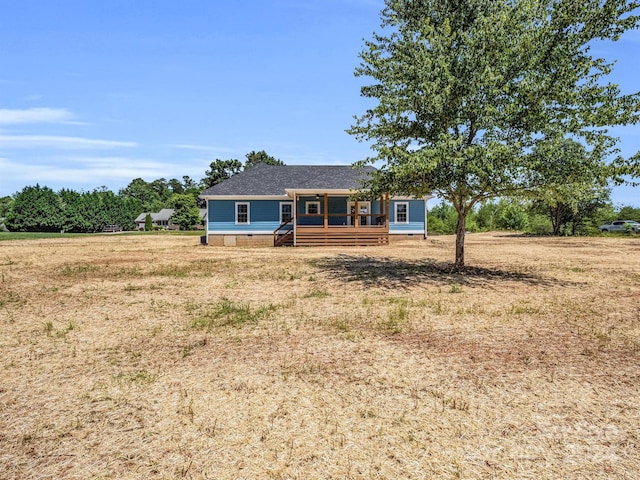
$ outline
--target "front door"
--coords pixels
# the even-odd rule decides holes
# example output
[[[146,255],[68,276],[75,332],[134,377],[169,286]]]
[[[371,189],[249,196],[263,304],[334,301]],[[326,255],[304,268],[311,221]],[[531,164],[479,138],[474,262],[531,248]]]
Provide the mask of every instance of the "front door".
[[[370,221],[371,217],[369,215],[371,212],[371,202],[358,202],[359,218],[359,226],[366,226],[370,225]],[[350,215],[347,220],[348,225],[353,226],[356,210],[355,202],[349,201],[347,210]]]

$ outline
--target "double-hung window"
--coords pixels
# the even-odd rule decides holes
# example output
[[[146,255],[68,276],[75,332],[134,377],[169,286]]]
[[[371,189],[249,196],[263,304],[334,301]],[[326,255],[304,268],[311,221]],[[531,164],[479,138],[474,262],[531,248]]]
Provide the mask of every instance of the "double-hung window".
[[[235,224],[250,224],[250,206],[248,202],[235,202]]]
[[[409,224],[409,207],[408,202],[395,202],[395,224]]]
[[[293,202],[280,202],[280,224],[288,223],[293,217]]]

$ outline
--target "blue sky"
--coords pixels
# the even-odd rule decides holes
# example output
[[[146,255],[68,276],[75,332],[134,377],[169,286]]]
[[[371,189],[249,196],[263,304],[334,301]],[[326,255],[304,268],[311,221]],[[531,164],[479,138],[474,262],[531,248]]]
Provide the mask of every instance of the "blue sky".
[[[353,76],[363,42],[379,29],[379,15],[383,0],[55,0],[0,0],[0,196],[15,194],[25,186],[38,184],[60,189],[92,190],[103,185],[116,192],[138,176],[145,179],[190,177],[199,181],[213,159],[242,158],[251,150],[264,150],[288,164],[348,164],[368,156],[369,148],[345,133],[356,115],[363,113],[368,103],[358,95],[360,86],[367,81]],[[640,48],[639,32],[629,32],[616,44],[598,46],[593,52],[619,61],[612,77],[626,94],[640,90],[636,53]],[[615,129],[624,155],[631,155],[640,149],[640,126]],[[640,205],[640,188],[617,187],[613,194],[614,203]]]

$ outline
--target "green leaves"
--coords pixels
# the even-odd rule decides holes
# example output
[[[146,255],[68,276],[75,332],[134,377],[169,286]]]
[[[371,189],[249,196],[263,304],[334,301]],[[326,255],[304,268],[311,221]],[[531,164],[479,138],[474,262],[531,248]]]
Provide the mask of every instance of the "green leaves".
[[[192,195],[184,194],[177,194],[172,196],[170,202],[175,210],[171,218],[172,222],[179,225],[181,230],[191,230],[195,225],[199,225],[201,222],[200,214],[195,200]]]
[[[387,0],[381,15],[384,34],[376,34],[364,46],[355,75],[373,80],[361,89],[362,96],[375,100],[376,104],[359,117],[348,132],[361,141],[369,141],[375,154],[366,162],[384,161],[384,166],[369,185],[372,189],[400,194],[434,193],[452,203],[462,217],[478,202],[491,197],[521,193],[532,187],[532,180],[554,179],[549,170],[542,176],[534,171],[530,150],[543,139],[572,138],[582,142],[599,160],[614,152],[615,139],[607,134],[606,126],[638,122],[640,113],[640,96],[636,94],[622,96],[616,85],[601,82],[611,72],[612,62],[591,56],[590,47],[595,40],[616,40],[626,30],[639,26],[638,16],[632,15],[639,2],[587,0],[580,2],[560,0]],[[606,173],[620,179],[620,174],[639,173],[632,161],[620,159]],[[456,265],[463,266],[462,246],[456,257]],[[600,182],[605,169],[594,173]]]

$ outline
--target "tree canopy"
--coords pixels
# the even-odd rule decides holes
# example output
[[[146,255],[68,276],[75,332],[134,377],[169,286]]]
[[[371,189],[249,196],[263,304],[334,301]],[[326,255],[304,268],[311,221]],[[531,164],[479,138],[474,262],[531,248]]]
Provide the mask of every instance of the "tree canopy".
[[[23,232],[54,232],[61,231],[81,233],[90,233],[102,231],[105,225],[116,224],[127,230],[132,230],[134,226],[134,221],[141,208],[140,202],[136,199],[117,196],[111,191],[104,189],[97,189],[91,192],[77,192],[72,190],[64,189],[57,193],[49,188],[37,185],[33,187],[26,187],[20,192],[16,194],[7,214],[6,225],[9,230]]]
[[[225,160],[217,159],[213,162],[211,162],[210,166],[201,182],[203,188],[205,189],[215,185],[223,181],[240,172],[260,163],[264,163],[270,165],[284,165],[284,162],[268,154],[263,150],[259,151],[251,151],[245,155],[246,159],[244,165],[239,159],[229,159]]]
[[[175,210],[171,218],[173,223],[179,225],[181,230],[191,230],[196,225],[200,224],[201,220],[199,210],[195,200],[192,196],[185,194],[176,194],[171,197],[171,204]]]
[[[362,96],[375,100],[375,104],[359,117],[348,132],[361,141],[371,142],[374,155],[358,164],[382,162],[383,166],[368,185],[375,192],[417,195],[433,193],[452,204],[457,214],[455,267],[464,267],[465,218],[476,204],[491,198],[544,188],[538,169],[549,167],[532,154],[534,147],[542,142],[557,142],[569,138],[582,142],[594,158],[609,158],[608,167],[598,172],[620,183],[625,175],[639,175],[638,156],[622,159],[615,148],[616,139],[609,134],[607,126],[636,123],[639,119],[640,97],[638,93],[623,95],[617,85],[604,82],[614,66],[609,60],[592,56],[590,48],[595,41],[617,41],[625,31],[639,27],[639,18],[632,14],[640,3],[622,0],[459,0],[386,0],[381,15],[383,34],[374,34],[373,39],[365,42],[356,76],[371,78],[374,83],[361,87]]]
[[[244,169],[250,168],[252,166],[262,163],[270,165],[284,165],[284,162],[268,154],[263,150],[256,152],[257,151],[252,151],[245,155],[246,159],[244,166]]]
[[[202,180],[202,187],[205,189],[215,185],[229,178],[233,175],[242,171],[242,163],[236,159],[223,160],[217,159],[210,164],[210,168],[205,172],[205,176]]]

